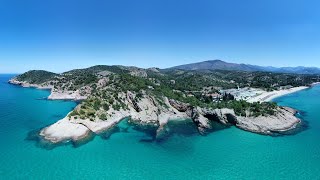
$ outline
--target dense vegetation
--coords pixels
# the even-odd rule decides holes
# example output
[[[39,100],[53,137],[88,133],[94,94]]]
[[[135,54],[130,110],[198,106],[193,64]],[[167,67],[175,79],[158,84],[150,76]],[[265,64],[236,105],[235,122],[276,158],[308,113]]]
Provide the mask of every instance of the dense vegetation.
[[[55,89],[62,91],[72,91],[81,90],[80,93],[88,96],[88,99],[82,102],[79,109],[75,110],[69,115],[84,118],[88,118],[92,120],[96,117],[103,119],[107,119],[107,111],[111,108],[118,111],[128,109],[125,102],[126,94],[129,91],[135,94],[135,98],[139,99],[145,94],[153,96],[157,100],[159,104],[164,105],[162,97],[166,97],[195,106],[210,108],[229,108],[234,109],[236,114],[242,116],[258,116],[267,114],[272,115],[277,107],[275,103],[249,103],[245,101],[237,101],[226,93],[221,100],[215,101],[206,94],[217,93],[220,89],[224,89],[240,87],[250,87],[261,88],[267,90],[274,90],[286,85],[295,86],[309,85],[314,82],[320,81],[319,75],[308,75],[286,74],[262,72],[227,71],[219,70],[192,71],[176,70],[142,69],[134,67],[114,66],[94,66],[86,69],[79,69],[66,72],[62,74],[57,74],[44,71],[30,71],[18,76],[17,80],[24,81],[37,84],[46,83],[54,85]]]
[[[238,101],[234,100],[232,101],[224,101],[217,103],[215,107],[213,108],[228,108],[233,109],[238,116],[253,116],[257,117],[261,115],[274,115],[274,114],[276,111],[277,105],[276,103],[266,102],[259,102],[249,103],[243,100]]]
[[[33,70],[17,76],[17,80],[21,81],[25,81],[32,84],[40,84],[48,81],[55,77],[57,74],[51,72],[40,70]]]
[[[203,89],[203,87],[212,86],[224,88],[241,87],[249,87],[262,88],[266,90],[273,90],[278,88],[282,86],[290,85],[295,87],[298,86],[305,86],[309,85],[314,82],[320,81],[320,75],[289,74],[280,73],[260,72],[233,71],[216,70],[194,71],[171,70],[167,70],[163,72],[167,75],[167,79],[172,79],[177,80],[173,87],[177,89],[194,91]]]

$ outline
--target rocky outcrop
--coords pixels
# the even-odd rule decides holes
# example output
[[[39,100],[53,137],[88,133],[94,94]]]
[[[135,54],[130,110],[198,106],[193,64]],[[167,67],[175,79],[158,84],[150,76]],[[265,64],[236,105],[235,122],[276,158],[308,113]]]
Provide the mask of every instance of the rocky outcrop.
[[[87,96],[85,96],[81,95],[80,91],[76,90],[78,91],[60,91],[52,90],[50,95],[48,97],[49,100],[83,100],[87,98]]]
[[[296,127],[301,121],[300,119],[295,116],[296,112],[294,109],[286,107],[279,107],[276,112],[275,115],[266,116],[252,117],[237,117],[237,121],[236,126],[244,130],[261,134],[272,135],[275,133],[278,133],[290,130]]]
[[[220,122],[221,123],[226,125],[226,124],[230,123],[230,117],[235,118],[236,120],[236,116],[234,110],[225,108],[221,108],[223,109],[204,109],[202,110],[204,115],[209,117],[214,118]]]
[[[67,73],[60,76],[53,75],[48,78],[35,78],[42,81],[36,81],[31,78],[25,78],[21,79],[31,82],[41,82],[41,84],[32,84],[31,83],[18,81],[16,77],[8,82],[25,87],[33,87],[41,89],[51,89],[51,93],[48,99],[73,100],[83,100],[90,96],[90,100],[78,106],[77,112],[74,112],[72,117],[67,117],[41,130],[40,135],[48,141],[55,143],[66,141],[76,141],[82,139],[92,133],[98,134],[114,126],[125,118],[130,118],[131,123],[141,126],[150,127],[156,129],[156,138],[160,138],[166,136],[169,121],[184,121],[188,119],[188,123],[192,121],[197,128],[200,134],[205,134],[216,122],[227,126],[234,125],[238,128],[257,133],[271,135],[276,132],[286,131],[296,127],[300,120],[294,116],[296,111],[290,108],[278,108],[275,115],[270,116],[248,117],[236,116],[234,110],[225,108],[219,109],[202,108],[193,106],[187,103],[161,96],[158,94],[156,87],[164,83],[157,78],[149,77],[147,72],[159,73],[158,69],[152,69],[146,70],[133,67],[119,67],[122,68],[111,72],[112,68],[108,68],[101,71],[99,70],[89,71],[93,76],[84,81],[82,76],[77,82],[77,74]],[[144,86],[137,86],[134,90],[140,92],[128,91],[130,88],[122,88],[121,83],[137,83],[129,78],[120,76],[116,78],[117,70],[119,70],[140,78],[148,79],[148,82],[143,82]],[[169,78],[166,83],[175,84],[177,80]],[[183,91],[171,89],[174,92],[186,95]],[[186,72],[175,71],[177,74]],[[194,75],[194,71],[187,74]],[[139,89],[142,87],[146,89]],[[50,77],[57,76],[54,78]]]
[[[62,91],[54,89],[54,87],[50,85],[44,84],[46,83],[40,84],[31,84],[27,82],[21,81],[19,81],[15,79],[11,79],[8,83],[21,86],[27,88],[33,88],[42,89],[51,90],[51,94],[49,95],[47,99],[52,100],[83,100],[87,98],[87,96],[81,95],[80,90],[72,91]]]
[[[206,129],[210,129],[211,128],[210,123],[208,119],[204,117],[204,113],[203,113],[201,108],[191,106],[185,103],[180,102],[172,99],[170,99],[169,102],[172,107],[176,109],[180,112],[182,112],[186,113],[187,116],[191,118],[197,127],[199,131],[200,134],[205,134]]]
[[[71,117],[70,120],[70,122],[74,123],[78,123],[83,125],[85,126],[91,131],[96,134],[100,134],[100,133],[105,131],[111,128],[117,124],[122,120],[131,116],[130,115],[127,111],[125,111],[122,110],[117,113],[111,114],[111,116],[107,119],[109,120],[103,120],[97,119],[93,121],[92,121],[88,119],[75,119]]]
[[[146,70],[144,69],[139,68],[135,67],[128,67],[126,68],[130,71],[129,73],[130,75],[139,77],[146,78],[148,76]]]
[[[53,86],[45,84],[33,84],[23,81],[19,81],[14,78],[15,79],[11,79],[7,82],[14,85],[18,85],[26,88],[30,88],[45,89],[52,89],[53,87]]]
[[[200,134],[205,134],[206,130],[211,128],[210,123],[208,119],[203,116],[203,112],[202,112],[201,108],[196,108],[190,107],[186,112],[187,114],[193,121],[197,127]]]
[[[188,104],[184,103],[171,99],[169,99],[169,101],[170,105],[176,109],[181,112],[185,112],[190,108]]]
[[[45,128],[40,131],[39,135],[43,137],[44,139],[53,143],[59,143],[69,141],[77,141],[81,140],[85,138],[89,135],[91,131],[85,126],[79,123],[74,123],[71,121],[69,121],[68,117],[65,118]]]
[[[191,118],[201,134],[206,134],[207,130],[212,128],[210,122],[215,121],[225,125],[234,125],[239,128],[248,131],[261,134],[270,135],[281,132],[290,130],[296,127],[296,125],[300,123],[300,119],[295,116],[296,110],[286,107],[278,108],[276,114],[271,116],[248,117],[236,116],[232,109],[209,109],[189,106],[185,112],[179,112],[184,108],[175,109],[168,100],[164,102],[168,104],[168,109],[160,111],[160,114],[157,113],[159,109],[151,102],[150,98],[141,98],[143,99],[136,104],[141,108],[142,106],[142,111],[138,112],[132,108],[129,110],[123,111],[125,110],[118,111],[110,110],[111,117],[106,121],[99,120],[91,121],[88,119],[81,120],[67,117],[48,127],[41,130],[40,134],[45,139],[53,143],[56,143],[68,140],[76,141],[82,139],[91,132],[98,134],[112,127],[118,123],[123,119],[127,117],[131,117],[131,121],[132,123],[140,126],[157,128],[156,133],[156,138],[160,139],[166,136],[167,132],[166,125],[169,121],[185,119]],[[182,106],[174,106],[178,108]]]
[[[197,127],[200,134],[205,134],[206,129],[208,129],[210,128],[210,124],[208,119],[204,117],[202,112],[201,108],[193,107],[185,103],[180,102],[172,99],[170,99],[169,102],[170,105],[174,108],[180,112],[184,112],[190,118],[191,118]]]
[[[134,98],[132,93],[128,91],[127,94],[127,98],[129,102],[137,112],[141,112],[142,110],[139,106]]]
[[[210,129],[210,121],[217,121],[225,125],[234,125],[239,128],[248,131],[256,133],[268,135],[272,135],[276,133],[279,133],[293,129],[302,121],[294,115],[298,112],[292,108],[286,107],[279,107],[274,115],[268,115],[256,117],[250,117],[236,116],[234,110],[225,108],[221,109],[192,108],[186,111],[189,117],[191,117],[194,122],[197,126],[201,134],[205,133],[207,129]]]
[[[107,112],[109,118],[105,121],[98,119],[93,120],[85,119],[76,119],[67,117],[50,126],[41,130],[40,135],[45,139],[53,143],[57,143],[70,140],[75,141],[83,139],[92,132],[98,134],[112,127],[125,118],[131,118],[131,121],[136,124],[155,127],[157,128],[157,133],[156,137],[160,138],[166,135],[166,124],[170,121],[185,119],[192,119],[200,134],[205,134],[207,130],[212,128],[211,122],[215,121],[225,125],[234,125],[241,129],[256,133],[270,135],[277,132],[287,131],[296,127],[296,125],[300,123],[300,119],[295,117],[296,111],[295,109],[284,107],[279,107],[274,115],[270,116],[248,117],[236,116],[234,110],[225,108],[221,109],[214,109],[194,107],[182,102],[164,97],[162,105],[151,96],[143,93],[142,97],[136,98],[135,94],[128,91],[125,95],[125,92],[121,98],[125,100],[125,104],[128,105],[128,109],[117,111],[112,108]],[[22,82],[12,79],[9,83],[23,86],[24,87],[31,87],[52,89],[51,93],[48,99],[61,99],[82,100],[87,98],[87,96],[81,95],[80,90],[74,91],[60,91],[44,85],[35,85],[24,82]],[[107,79],[98,82],[102,84],[108,80]],[[87,95],[91,89],[86,88]]]

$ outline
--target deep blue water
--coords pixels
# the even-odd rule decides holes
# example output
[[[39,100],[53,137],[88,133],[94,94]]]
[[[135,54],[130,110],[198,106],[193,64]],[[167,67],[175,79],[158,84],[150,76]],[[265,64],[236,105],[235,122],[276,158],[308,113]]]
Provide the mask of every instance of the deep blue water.
[[[48,91],[26,88],[10,85],[5,82],[13,75],[0,75],[0,179],[108,179],[238,179],[320,179],[320,86],[276,99],[279,104],[293,107],[302,111],[302,118],[308,122],[308,128],[300,133],[291,136],[271,137],[246,132],[233,127],[214,132],[206,136],[193,135],[182,133],[175,134],[165,141],[161,142],[140,142],[147,137],[145,133],[139,132],[131,128],[123,132],[115,133],[108,138],[95,137],[91,142],[76,148],[71,145],[60,146],[50,150],[38,147],[35,141],[25,140],[29,132],[50,124],[65,116],[77,104],[74,102],[38,100],[49,95]]]

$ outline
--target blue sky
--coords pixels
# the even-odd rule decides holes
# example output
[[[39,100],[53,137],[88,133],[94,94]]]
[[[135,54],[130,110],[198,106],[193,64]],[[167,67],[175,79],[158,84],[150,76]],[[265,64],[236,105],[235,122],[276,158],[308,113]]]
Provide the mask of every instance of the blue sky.
[[[132,65],[142,67],[158,67],[163,68],[181,64],[213,59],[221,59],[229,62],[279,66],[315,66],[320,67],[320,2],[316,0],[176,0],[32,0],[25,1],[14,0],[0,1],[0,73],[18,73],[33,69],[43,69],[57,72],[61,72],[75,68],[80,68],[98,64],[111,64]]]

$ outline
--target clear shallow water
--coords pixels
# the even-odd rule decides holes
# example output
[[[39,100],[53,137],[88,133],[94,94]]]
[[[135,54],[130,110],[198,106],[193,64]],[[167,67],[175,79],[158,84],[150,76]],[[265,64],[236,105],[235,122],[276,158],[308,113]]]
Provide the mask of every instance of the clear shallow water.
[[[113,134],[107,140],[97,136],[90,142],[82,146],[75,148],[70,145],[62,146],[49,150],[37,147],[34,141],[25,140],[29,132],[54,122],[67,114],[77,103],[72,102],[37,100],[47,96],[50,92],[8,85],[6,82],[11,76],[0,74],[0,179],[93,179],[194,179],[320,179],[320,86],[274,100],[283,105],[288,105],[303,111],[302,117],[309,123],[309,128],[301,133],[292,136],[272,137],[259,135],[243,131],[233,127],[214,132],[205,137],[194,135],[185,136],[176,134],[165,141],[160,143],[153,142],[149,143],[140,141],[148,136],[131,128],[123,132]]]

